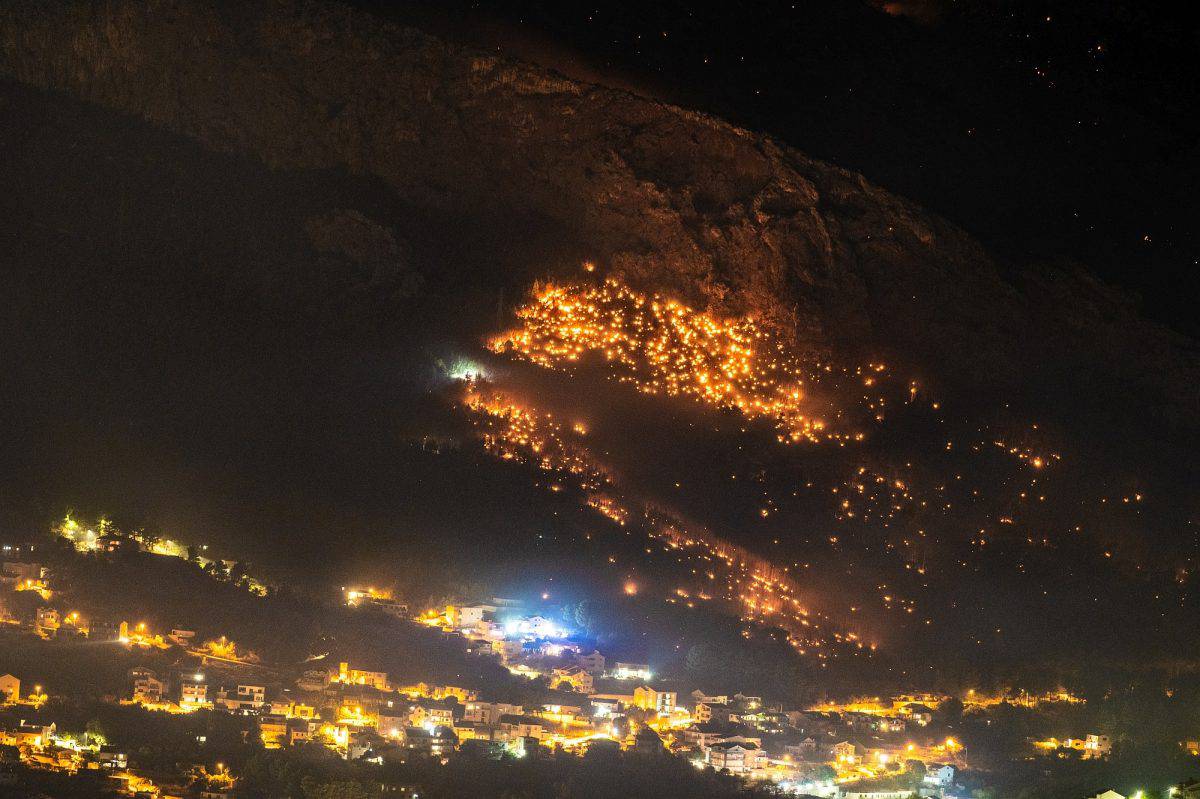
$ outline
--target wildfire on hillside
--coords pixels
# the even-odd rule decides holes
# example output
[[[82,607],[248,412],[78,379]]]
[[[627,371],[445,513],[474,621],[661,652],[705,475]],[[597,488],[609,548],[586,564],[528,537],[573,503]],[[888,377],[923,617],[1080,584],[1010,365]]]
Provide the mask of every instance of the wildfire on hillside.
[[[865,436],[860,417],[882,423],[888,403],[885,390],[891,382],[884,363],[841,368],[801,356],[781,337],[749,316],[723,318],[656,294],[646,295],[610,278],[598,284],[546,284],[535,287],[532,301],[517,310],[520,326],[493,338],[488,345],[493,352],[508,354],[550,369],[567,369],[592,355],[602,359],[614,380],[631,384],[643,393],[688,397],[712,407],[735,409],[749,419],[768,419],[776,425],[779,442],[860,442]]]

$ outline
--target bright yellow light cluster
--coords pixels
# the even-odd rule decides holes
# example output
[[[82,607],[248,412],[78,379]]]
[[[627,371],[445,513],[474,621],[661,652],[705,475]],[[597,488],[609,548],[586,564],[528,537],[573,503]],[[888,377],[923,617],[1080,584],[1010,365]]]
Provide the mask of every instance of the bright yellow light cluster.
[[[382,600],[386,601],[392,599],[392,592],[387,589],[380,589],[373,587],[365,588],[351,588],[345,590],[346,604],[351,607],[356,607],[372,600]]]
[[[201,648],[202,651],[214,657],[230,660],[238,660],[238,652],[236,644],[225,636],[219,638],[206,641]]]
[[[880,363],[843,371],[798,357],[780,337],[750,317],[724,319],[657,295],[644,295],[611,278],[597,285],[537,285],[532,301],[516,311],[522,325],[489,341],[489,347],[497,353],[509,353],[546,368],[567,368],[589,355],[596,355],[611,367],[615,377],[645,393],[690,397],[714,407],[736,409],[748,417],[774,420],[782,442],[859,441],[863,433],[849,429],[839,408],[811,396],[818,382],[838,380],[847,382],[856,394],[874,393],[886,369]],[[884,398],[863,395],[863,411],[882,420]]]

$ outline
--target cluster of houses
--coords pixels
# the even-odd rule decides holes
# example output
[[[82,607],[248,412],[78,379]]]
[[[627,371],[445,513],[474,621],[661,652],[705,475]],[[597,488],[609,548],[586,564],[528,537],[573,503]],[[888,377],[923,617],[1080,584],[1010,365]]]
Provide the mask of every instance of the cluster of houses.
[[[929,723],[929,707],[916,700],[901,703],[895,715],[829,709],[785,710],[750,694],[715,695],[696,690],[681,697],[675,687],[656,679],[648,663],[610,662],[600,651],[579,645],[552,620],[536,615],[520,615],[510,603],[496,602],[421,614],[416,620],[462,638],[468,650],[497,660],[515,674],[544,679],[545,702],[523,705],[494,701],[463,685],[399,684],[377,665],[349,661],[304,671],[287,682],[255,681],[244,676],[254,670],[222,669],[216,662],[203,669],[175,668],[164,673],[145,666],[130,671],[127,701],[163,711],[190,712],[204,708],[245,716],[247,734],[257,736],[268,749],[317,742],[350,759],[445,758],[466,752],[488,757],[531,756],[555,749],[582,753],[593,747],[646,748],[672,752],[695,763],[748,779],[767,780],[832,795],[842,781],[899,775],[917,759],[927,764],[924,784],[933,792],[949,795],[962,751],[950,742],[914,742],[903,737]],[[365,592],[347,598],[352,605],[396,615],[391,599]]]
[[[0,587],[5,587],[15,591],[29,591],[34,592],[41,596],[44,600],[48,600],[52,594],[50,590],[46,574],[46,569],[39,563],[21,560],[6,560],[0,563]]]
[[[1081,738],[1070,738],[1062,739],[1052,738],[1035,742],[1034,746],[1043,752],[1057,754],[1076,753],[1082,759],[1103,759],[1109,757],[1112,751],[1112,742],[1110,736],[1102,734],[1088,734]]]
[[[130,699],[149,707],[187,710],[205,707],[246,716],[248,729],[259,736],[267,749],[318,741],[349,759],[377,761],[415,756],[445,758],[461,752],[487,757],[532,756],[555,749],[582,753],[593,747],[636,748],[654,747],[735,776],[837,790],[835,779],[899,774],[916,756],[947,750],[836,737],[849,728],[828,711],[785,711],[765,706],[761,697],[741,694],[726,696],[693,691],[681,701],[675,691],[639,682],[620,692],[578,692],[578,702],[551,701],[530,706],[482,699],[475,690],[453,685],[394,684],[387,673],[341,661],[336,667],[306,671],[290,686],[243,682],[209,686],[204,674],[180,671],[167,677],[141,667],[130,672]],[[956,766],[934,762],[925,771],[924,785],[945,795],[953,785]],[[597,675],[607,682],[615,679],[606,671]]]
[[[162,637],[138,625],[84,620],[46,605],[25,625],[42,638],[74,637],[118,641],[147,651],[147,665],[130,670],[125,702],[175,714],[207,709],[244,717],[246,736],[255,736],[269,749],[318,742],[349,759],[444,758],[460,755],[531,757],[555,749],[581,753],[596,747],[668,751],[695,763],[747,779],[770,780],[802,792],[834,796],[856,781],[898,777],[918,761],[925,765],[923,788],[943,796],[952,796],[956,768],[963,764],[961,748],[951,740],[933,742],[922,731],[931,721],[936,698],[904,697],[888,708],[824,707],[788,711],[751,694],[714,695],[699,690],[679,695],[680,687],[658,677],[647,663],[615,661],[574,638],[554,619],[521,613],[518,603],[499,599],[410,615],[407,607],[383,591],[353,589],[345,592],[346,605],[434,627],[462,642],[467,652],[497,661],[513,674],[538,680],[543,694],[535,704],[502,703],[464,686],[396,683],[382,666],[349,660],[322,668],[310,668],[288,679],[261,679],[269,671],[252,667],[225,652],[203,661],[209,651],[195,645],[193,632],[177,629]],[[26,763],[53,751],[65,770],[88,768],[112,754],[38,743],[26,733],[15,730]],[[0,570],[16,590],[49,590],[40,566],[23,563]],[[179,646],[200,665],[163,667],[154,652]],[[22,701],[19,687],[0,678],[0,692],[14,702]]]
[[[162,796],[161,788],[146,777],[129,771],[128,754],[118,747],[85,735],[82,740],[77,736],[61,736],[54,721],[34,721],[20,719],[12,724],[0,724],[0,786],[15,780],[12,769],[18,765],[27,768],[73,774],[84,772],[96,774],[110,793],[137,796]],[[11,674],[0,675],[0,705],[7,709],[26,707],[37,708],[45,699],[38,686],[28,695],[22,696],[21,681]],[[203,789],[199,794],[207,799],[227,799],[234,780],[228,775],[208,775],[198,766],[186,776],[187,783]]]
[[[428,611],[416,617],[417,622],[463,638],[469,653],[496,658],[513,674],[530,678],[545,678],[551,687],[590,695],[596,693],[598,680],[623,682],[652,680],[653,675],[648,664],[609,661],[602,653],[572,641],[560,624],[541,615],[520,616],[514,611],[519,604],[512,600],[497,599],[492,602],[461,606],[449,606],[439,611]]]
[[[432,725],[468,748],[500,752],[517,741],[522,752],[535,745],[571,749],[612,745],[634,747],[647,739],[636,732],[649,729],[666,748],[699,764],[747,778],[799,783],[812,788],[819,775],[826,775],[826,789],[834,785],[834,779],[864,779],[901,772],[916,759],[929,764],[923,785],[944,794],[951,788],[963,749],[952,740],[916,743],[906,737],[930,724],[937,698],[902,697],[889,712],[866,713],[844,708],[787,711],[765,705],[761,697],[739,693],[729,696],[694,691],[681,699],[674,687],[656,680],[648,663],[609,662],[603,653],[576,643],[556,621],[540,616],[519,616],[513,603],[497,599],[490,602],[424,612],[415,620],[463,638],[469,652],[498,659],[512,674],[543,679],[549,688],[578,694],[579,700],[565,704],[559,697],[539,707],[525,708],[487,702],[470,695]],[[386,675],[350,671],[337,677],[343,682],[383,687]],[[411,732],[383,716],[378,729],[397,739]],[[358,605],[369,604],[376,592],[368,590],[353,597]]]
[[[22,763],[37,768],[73,773],[83,770],[100,770],[110,772],[123,772],[128,766],[127,755],[116,747],[108,745],[84,746],[72,740],[58,737],[55,723],[42,724],[20,720],[17,725],[0,727],[0,762],[9,764]]]

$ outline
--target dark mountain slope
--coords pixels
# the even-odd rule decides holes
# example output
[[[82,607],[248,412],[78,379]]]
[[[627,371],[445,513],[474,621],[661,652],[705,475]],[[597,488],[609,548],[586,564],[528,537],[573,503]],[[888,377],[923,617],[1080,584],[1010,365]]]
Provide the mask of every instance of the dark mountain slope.
[[[337,541],[359,541],[367,558],[391,540],[412,547],[461,535],[464,551],[480,540],[531,538],[567,506],[533,500],[509,471],[494,474],[480,462],[448,467],[400,442],[434,432],[459,442],[437,400],[445,361],[505,325],[535,278],[576,277],[585,258],[601,272],[723,314],[751,313],[799,350],[838,360],[884,359],[940,400],[954,419],[917,418],[843,456],[805,450],[779,455],[770,436],[714,431],[699,459],[688,432],[710,419],[660,404],[619,433],[642,452],[604,447],[653,499],[782,564],[808,562],[806,579],[848,627],[864,596],[906,596],[920,596],[910,622],[943,613],[953,631],[916,629],[918,650],[979,643],[1020,611],[1030,637],[990,645],[1027,653],[1071,629],[1087,646],[1135,626],[1161,648],[1158,585],[1187,585],[1195,551],[1196,345],[1139,319],[1127,301],[1083,272],[998,262],[958,229],[852,174],[710,117],[462,49],[332,4],[304,3],[128,2],[12,3],[0,10],[0,73],[15,81],[3,90],[6,248],[15,302],[6,342],[9,515],[17,522],[70,501],[117,513],[134,504],[150,522],[251,540],[263,552],[288,539],[304,566],[325,565]],[[800,499],[763,522],[756,502],[794,490],[797,476],[827,488],[869,460],[881,473],[929,487],[953,477],[957,461],[906,468],[921,443],[943,448],[941,422],[983,438],[1026,434],[1032,421],[1065,461],[1044,512],[1015,513],[1029,497],[1002,496],[984,510],[905,519],[903,532],[930,529],[930,551],[894,560],[896,526],[846,527],[826,498]],[[1008,538],[975,556],[978,516],[1019,518]],[[1093,523],[1101,500],[1114,502],[1144,492],[1152,509]],[[967,476],[982,489],[1010,478],[991,465]],[[1083,516],[1092,539],[1058,542]],[[924,560],[969,571],[917,568]]]
[[[393,28],[338,6],[285,2],[247,8],[235,3],[63,3],[56,14],[37,3],[10,5],[3,14],[3,72],[23,82],[60,90],[146,118],[220,149],[255,154],[273,167],[341,169],[377,177],[412,204],[454,213],[522,213],[542,218],[566,246],[641,280],[730,308],[750,308],[787,322],[808,345],[866,348],[937,367],[936,379],[986,391],[1039,383],[1039,394],[1063,388],[1061,361],[1080,360],[1079,378],[1122,386],[1151,417],[1190,424],[1196,415],[1195,354],[1184,352],[1182,342],[1137,321],[1123,303],[1081,275],[1029,278],[996,264],[966,235],[857,177],[715,119],[447,45],[414,30]],[[529,263],[530,273],[556,268],[554,263]]]

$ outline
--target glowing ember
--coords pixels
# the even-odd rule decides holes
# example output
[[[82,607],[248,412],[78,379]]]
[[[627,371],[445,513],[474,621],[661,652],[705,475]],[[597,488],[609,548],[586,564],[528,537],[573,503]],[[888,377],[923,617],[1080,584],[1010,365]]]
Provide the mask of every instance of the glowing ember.
[[[463,404],[474,414],[474,420],[481,430],[485,448],[502,459],[534,462],[545,471],[564,472],[579,477],[579,488],[594,490],[610,484],[610,479],[606,471],[594,462],[585,448],[573,439],[583,438],[581,433],[558,422],[551,414],[525,409],[499,391],[486,391],[480,383],[470,382]],[[615,519],[615,511],[604,513]]]
[[[812,396],[819,382],[841,381],[839,393],[852,386],[866,415],[881,422],[886,403],[883,397],[861,396],[865,389],[877,390],[887,370],[880,363],[843,371],[804,359],[792,352],[784,341],[750,317],[723,319],[658,295],[643,295],[610,278],[599,285],[544,285],[535,288],[534,300],[517,311],[522,326],[493,339],[488,345],[495,352],[513,354],[545,368],[568,369],[589,354],[602,358],[617,379],[631,384],[644,393],[689,397],[712,406],[737,409],[748,417],[772,419],[780,430],[780,442],[861,441],[863,432],[851,429],[841,410]]]
[[[480,432],[485,449],[501,459],[528,463],[576,484],[585,494],[585,504],[622,527],[636,514],[652,545],[692,573],[699,584],[693,595],[702,602],[718,598],[745,621],[766,623],[784,628],[797,651],[824,660],[837,655],[828,645],[837,641],[860,649],[864,646],[854,633],[825,632],[798,598],[798,587],[780,568],[738,546],[683,524],[669,513],[633,502],[623,495],[610,472],[594,460],[581,431],[556,420],[551,414],[521,405],[506,393],[481,381],[466,382],[463,403]],[[629,595],[641,593],[639,584],[629,579],[622,588]],[[562,483],[551,483],[550,490],[561,490]],[[677,602],[677,595],[665,598],[667,602]]]

